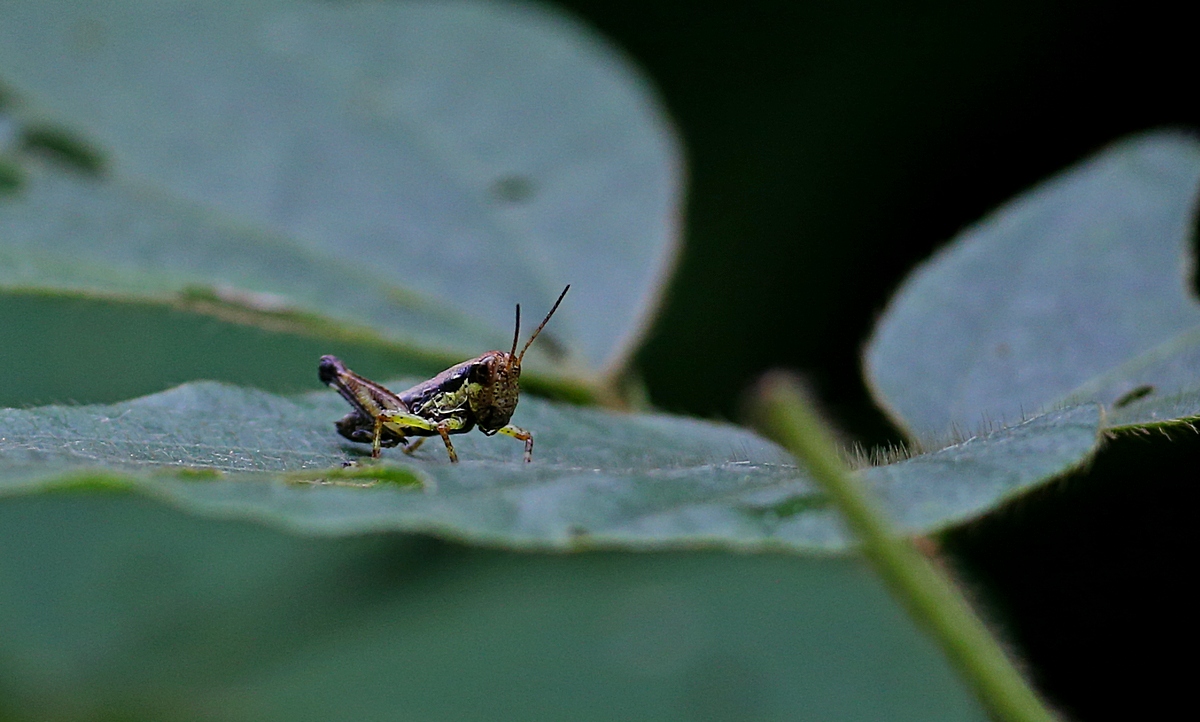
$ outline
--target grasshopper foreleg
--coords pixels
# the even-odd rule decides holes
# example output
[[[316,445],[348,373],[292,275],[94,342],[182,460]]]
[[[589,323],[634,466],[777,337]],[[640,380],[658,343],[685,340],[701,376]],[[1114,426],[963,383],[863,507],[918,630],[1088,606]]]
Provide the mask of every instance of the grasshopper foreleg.
[[[499,429],[498,433],[503,434],[524,442],[525,447],[524,454],[525,463],[532,462],[533,438],[531,433],[519,427],[509,424]]]

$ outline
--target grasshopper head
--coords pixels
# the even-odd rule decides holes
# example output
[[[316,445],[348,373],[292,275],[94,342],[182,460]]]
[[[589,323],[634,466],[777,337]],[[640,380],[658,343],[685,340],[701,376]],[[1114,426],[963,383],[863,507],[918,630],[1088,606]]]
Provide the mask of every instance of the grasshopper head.
[[[520,305],[516,305],[516,321],[511,352],[492,351],[482,355],[472,363],[468,383],[468,402],[481,430],[492,433],[508,424],[519,400],[519,381],[522,361],[525,353],[556,311],[569,289],[569,284],[560,295],[544,319],[531,336],[518,355],[517,350],[520,328]]]
[[[508,424],[517,405],[519,396],[520,361],[511,354],[500,351],[491,351],[475,359],[471,366],[468,378],[468,402],[480,429],[486,432],[495,431]]]

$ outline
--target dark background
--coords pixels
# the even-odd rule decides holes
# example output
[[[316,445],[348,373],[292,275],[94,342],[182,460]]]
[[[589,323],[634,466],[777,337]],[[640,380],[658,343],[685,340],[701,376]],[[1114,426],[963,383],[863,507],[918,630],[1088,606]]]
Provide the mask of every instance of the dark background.
[[[912,267],[964,226],[1034,183],[1126,134],[1163,125],[1197,129],[1197,27],[1183,18],[1183,3],[1001,2],[742,2],[721,4],[573,0],[560,2],[626,50],[654,81],[685,139],[690,169],[686,251],[664,308],[637,360],[653,403],[670,410],[737,420],[739,399],[762,371],[782,365],[808,378],[824,407],[849,438],[869,446],[901,439],[870,400],[861,381],[859,349],[894,288]],[[1194,572],[1197,442],[1179,436],[1173,440],[1117,440],[1087,471],[946,540],[954,563],[1028,663],[1032,675],[1060,710],[1077,719],[1101,719],[1191,703],[1182,668],[1172,656],[1195,627],[1182,580]]]

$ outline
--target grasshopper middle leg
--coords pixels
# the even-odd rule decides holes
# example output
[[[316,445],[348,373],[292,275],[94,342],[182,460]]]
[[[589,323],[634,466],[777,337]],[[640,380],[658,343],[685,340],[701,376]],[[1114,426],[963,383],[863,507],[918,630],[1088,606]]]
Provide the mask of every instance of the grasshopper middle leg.
[[[456,464],[458,461],[458,457],[449,436],[449,429],[446,423],[442,422],[437,425],[436,429],[444,442],[451,462]]]
[[[457,454],[449,437],[450,432],[463,428],[464,424],[462,419],[454,417],[435,422],[414,414],[400,411],[388,410],[376,416],[375,435],[373,446],[373,458],[379,458],[380,434],[384,424],[402,435],[406,430],[417,429],[428,432],[435,432],[443,439],[451,462],[456,463],[458,459]],[[404,449],[411,454],[424,439],[420,439]]]

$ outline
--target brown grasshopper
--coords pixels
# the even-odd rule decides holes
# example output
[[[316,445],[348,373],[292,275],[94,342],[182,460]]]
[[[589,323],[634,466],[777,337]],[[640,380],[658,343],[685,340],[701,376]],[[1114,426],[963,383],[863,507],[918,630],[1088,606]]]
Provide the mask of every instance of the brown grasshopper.
[[[516,324],[511,352],[494,350],[455,365],[399,394],[350,371],[340,359],[330,355],[322,356],[319,365],[319,379],[339,392],[354,409],[335,424],[338,432],[350,441],[372,444],[372,458],[379,458],[381,448],[404,444],[403,451],[412,454],[430,436],[439,435],[444,442],[451,462],[459,461],[449,435],[466,433],[476,426],[487,436],[500,433],[525,442],[524,458],[527,463],[532,460],[533,438],[531,433],[508,423],[518,403],[521,365],[525,353],[556,311],[569,289],[568,284],[518,355],[516,351],[520,330],[520,305],[516,305]],[[421,437],[408,444],[407,437]]]

